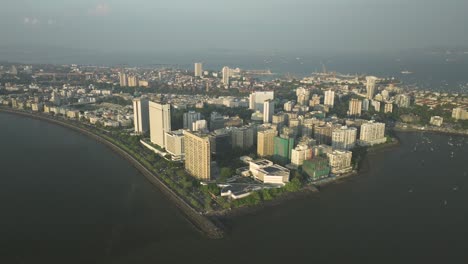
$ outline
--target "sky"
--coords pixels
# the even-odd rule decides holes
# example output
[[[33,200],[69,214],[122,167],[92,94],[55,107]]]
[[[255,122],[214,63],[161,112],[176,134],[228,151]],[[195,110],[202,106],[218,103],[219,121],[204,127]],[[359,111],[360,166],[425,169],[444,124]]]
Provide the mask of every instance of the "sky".
[[[101,0],[2,0],[0,11],[0,47],[38,46],[116,52],[155,52],[172,54],[204,50],[238,50],[247,51],[320,53],[325,52],[382,52],[415,48],[441,46],[460,46],[468,44],[468,1],[463,0],[286,0]]]

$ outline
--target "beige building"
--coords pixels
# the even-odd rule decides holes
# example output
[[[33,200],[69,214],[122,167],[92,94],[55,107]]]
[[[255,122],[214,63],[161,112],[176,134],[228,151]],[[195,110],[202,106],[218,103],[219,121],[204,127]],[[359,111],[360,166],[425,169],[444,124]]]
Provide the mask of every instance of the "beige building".
[[[385,103],[384,109],[384,113],[392,113],[393,111],[393,104],[391,103]]]
[[[202,63],[195,63],[194,66],[194,76],[197,77],[202,77],[203,67]]]
[[[161,148],[165,148],[165,132],[171,132],[171,116],[170,111],[171,107],[170,104],[166,104],[151,102],[149,102],[149,112],[150,134],[150,139],[152,143],[157,145],[161,147]]]
[[[123,72],[119,72],[119,78],[120,86],[123,87],[127,87],[128,85],[127,74]]]
[[[432,116],[430,120],[430,124],[436,126],[440,126],[438,127],[442,126],[443,122],[443,118],[439,116]]]
[[[366,84],[367,98],[369,99],[373,99],[375,94],[376,86],[376,82],[378,79],[377,77],[373,76],[367,76],[366,79]]]
[[[354,98],[350,100],[349,105],[348,115],[351,116],[359,116],[361,115],[362,107],[362,101]]]
[[[128,76],[127,80],[128,84],[128,87],[137,87],[139,85],[139,81],[137,76],[133,75],[129,76]]]
[[[329,160],[329,164],[331,168],[331,172],[335,174],[340,174],[348,172],[350,172],[352,169],[351,165],[352,153],[351,151],[335,150],[330,153],[326,153]]]
[[[257,154],[262,157],[269,156],[273,156],[274,152],[274,138],[277,134],[277,132],[273,129],[266,129],[268,130],[260,131],[258,132],[257,147]]]
[[[185,163],[185,169],[194,177],[201,180],[211,180],[211,160],[210,141],[208,136],[184,131],[184,141]]]
[[[299,145],[291,151],[291,164],[292,164],[297,167],[300,166],[302,166],[305,160],[309,160],[312,159],[312,148],[307,145]]]
[[[329,106],[333,108],[334,104],[334,102],[335,92],[330,90],[326,90],[328,91],[325,91],[324,104],[325,105]]]
[[[372,121],[367,122],[361,125],[360,136],[359,144],[362,145],[367,146],[371,146],[377,144],[381,144],[386,142],[385,131],[385,124]]]
[[[165,135],[166,147],[166,151],[172,156],[172,160],[176,161],[183,160],[184,156],[184,135],[183,130],[176,130],[178,131],[166,132]]]
[[[457,107],[452,110],[452,118],[456,120],[468,120],[468,110],[461,108],[462,107]]]

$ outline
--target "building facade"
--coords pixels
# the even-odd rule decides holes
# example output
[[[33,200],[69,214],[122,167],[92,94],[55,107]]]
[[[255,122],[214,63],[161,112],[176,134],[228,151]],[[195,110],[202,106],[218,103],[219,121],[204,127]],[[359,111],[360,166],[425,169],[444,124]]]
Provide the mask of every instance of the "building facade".
[[[133,100],[134,123],[134,129],[135,133],[141,134],[146,133],[149,129],[149,100],[146,98],[137,98]]]
[[[204,135],[192,133],[193,132],[184,131],[184,141],[185,163],[185,167],[186,171],[194,177],[201,180],[211,180],[211,152],[210,141],[208,137]]]
[[[149,102],[149,112],[150,134],[150,139],[152,143],[157,145],[162,148],[165,148],[165,132],[171,132],[171,108],[170,104],[166,104],[153,102]]]

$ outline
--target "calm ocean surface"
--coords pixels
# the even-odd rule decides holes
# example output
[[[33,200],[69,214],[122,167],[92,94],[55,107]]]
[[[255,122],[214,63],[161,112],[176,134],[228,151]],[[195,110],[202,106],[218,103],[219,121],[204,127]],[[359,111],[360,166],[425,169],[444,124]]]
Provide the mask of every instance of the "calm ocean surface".
[[[441,135],[414,133],[399,134],[402,143],[400,147],[371,157],[369,172],[323,190],[320,194],[295,200],[251,214],[238,217],[228,221],[229,235],[221,240],[208,240],[191,226],[171,203],[137,171],[131,165],[102,145],[73,131],[41,121],[0,113],[0,263],[286,263],[466,263],[468,259],[468,138]]]

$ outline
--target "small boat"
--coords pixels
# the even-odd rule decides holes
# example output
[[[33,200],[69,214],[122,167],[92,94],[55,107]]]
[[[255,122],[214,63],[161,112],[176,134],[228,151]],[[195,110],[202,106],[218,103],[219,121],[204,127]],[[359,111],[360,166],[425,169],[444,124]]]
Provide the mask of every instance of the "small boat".
[[[413,189],[409,189],[408,193],[409,191],[409,193],[413,193]]]
[[[444,206],[448,205],[447,204],[447,200],[444,200]]]

